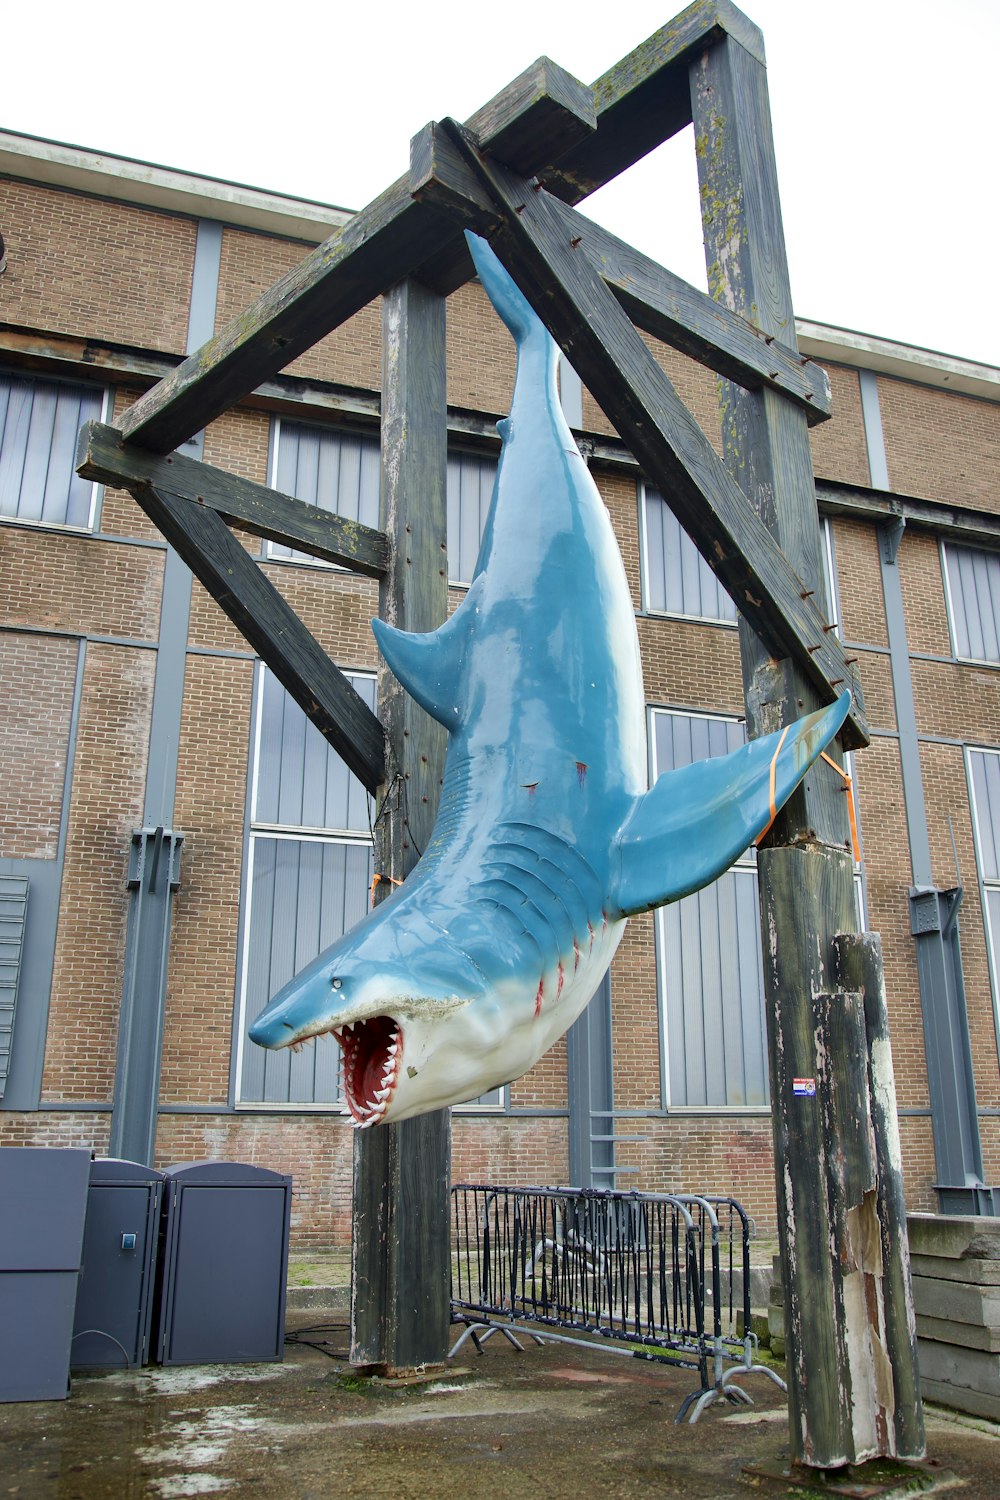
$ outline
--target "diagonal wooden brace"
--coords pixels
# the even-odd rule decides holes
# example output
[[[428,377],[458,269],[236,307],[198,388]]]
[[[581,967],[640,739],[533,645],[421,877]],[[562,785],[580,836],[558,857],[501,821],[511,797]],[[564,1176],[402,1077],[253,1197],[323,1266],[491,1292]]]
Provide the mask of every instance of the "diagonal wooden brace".
[[[504,215],[493,246],[651,481],[661,489],[675,513],[743,613],[778,658],[793,657],[823,703],[831,701],[849,685],[855,702],[841,737],[846,749],[864,746],[870,738],[857,677],[802,584],[762,521],[757,517],[583,249],[568,236],[561,211],[537,181],[527,181],[482,154],[475,139],[454,120],[443,123],[475,176]]]
[[[766,337],[751,323],[550,195],[550,206],[561,218],[566,239],[583,245],[601,277],[637,326],[747,389],[771,388],[800,405],[810,425],[828,419],[832,413],[829,380],[820,366]],[[438,123],[430,123],[411,142],[410,190],[415,199],[451,215],[454,221],[488,235],[498,223],[497,205],[469,168],[451,135]]]
[[[162,457],[122,441],[121,434],[113,428],[92,421],[81,428],[76,457],[76,472],[84,478],[127,489],[146,484],[218,513],[223,519],[265,539],[305,550],[314,556],[371,577],[383,576],[388,562],[388,543],[382,532],[179,453]]]
[[[384,733],[380,722],[217,513],[141,479],[126,486],[134,498],[203,585],[369,792],[374,794],[384,778]]]

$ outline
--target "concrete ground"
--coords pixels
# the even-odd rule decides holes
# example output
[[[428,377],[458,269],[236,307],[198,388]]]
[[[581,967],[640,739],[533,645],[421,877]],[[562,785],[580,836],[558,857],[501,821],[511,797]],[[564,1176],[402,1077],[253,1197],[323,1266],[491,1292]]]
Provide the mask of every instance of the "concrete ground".
[[[481,1357],[466,1345],[449,1373],[428,1383],[396,1387],[360,1382],[347,1366],[346,1312],[302,1310],[289,1313],[289,1330],[322,1346],[289,1343],[284,1364],[166,1368],[75,1376],[68,1401],[0,1406],[0,1500],[157,1500],[221,1494],[265,1500],[373,1500],[448,1500],[484,1489],[493,1500],[575,1500],[678,1496],[688,1500],[716,1500],[753,1493],[791,1494],[744,1469],[762,1462],[780,1467],[787,1458],[787,1427],[783,1394],[761,1375],[745,1378],[754,1407],[715,1406],[694,1427],[674,1425],[675,1411],[694,1383],[693,1373],[556,1343],[518,1353],[497,1335]],[[928,1422],[931,1457],[959,1478],[966,1500],[996,1500],[1000,1493],[1000,1428],[932,1411]],[[873,1494],[856,1488],[828,1493]]]

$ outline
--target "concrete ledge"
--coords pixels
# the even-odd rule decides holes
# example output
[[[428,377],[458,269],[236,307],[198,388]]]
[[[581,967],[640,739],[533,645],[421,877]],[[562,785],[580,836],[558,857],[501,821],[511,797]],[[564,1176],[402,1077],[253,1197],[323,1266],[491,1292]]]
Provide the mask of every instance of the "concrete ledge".
[[[350,1288],[346,1286],[297,1286],[287,1288],[286,1301],[286,1309],[293,1310],[326,1308],[342,1310],[350,1307]]]
[[[971,1259],[1000,1260],[1000,1220],[960,1216],[947,1216],[927,1214],[909,1214],[906,1219],[911,1256],[931,1256],[956,1260]]]
[[[983,1287],[956,1281],[945,1281],[913,1276],[914,1309],[917,1314],[964,1324],[971,1324],[991,1328],[1000,1328],[1000,1287]]]
[[[1000,1330],[971,1324],[956,1323],[949,1319],[942,1319],[917,1315],[916,1320],[917,1339],[927,1339],[946,1344],[954,1344],[961,1347],[1000,1353]]]
[[[996,1354],[928,1340],[918,1340],[918,1357],[922,1381],[944,1382],[956,1388],[956,1405],[960,1394],[970,1391],[1000,1400],[1000,1358]]]
[[[942,1256],[911,1253],[911,1271],[913,1276],[988,1286],[1000,1286],[1000,1259],[992,1260],[971,1257],[953,1258]]]
[[[1000,1399],[971,1389],[957,1389],[945,1382],[922,1377],[921,1382],[922,1394],[925,1400],[936,1402],[950,1408],[995,1421],[1000,1421]]]

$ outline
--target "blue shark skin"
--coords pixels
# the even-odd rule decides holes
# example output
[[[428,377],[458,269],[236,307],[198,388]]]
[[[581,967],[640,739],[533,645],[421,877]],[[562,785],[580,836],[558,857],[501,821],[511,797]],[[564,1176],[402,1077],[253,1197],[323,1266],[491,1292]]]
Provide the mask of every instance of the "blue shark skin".
[[[402,684],[450,733],[440,806],[430,844],[406,882],[283,988],[249,1029],[252,1040],[272,1049],[332,1033],[343,1049],[346,1098],[354,1124],[362,1128],[466,1101],[523,1074],[570,1026],[596,991],[620,942],[628,916],[686,895],[720,875],[763,829],[847,716],[850,694],[779,735],[758,740],[729,755],[666,774],[647,792],[644,699],[634,607],[609,516],[564,420],[556,388],[557,347],[486,243],[468,235],[480,280],[517,344],[518,363],[510,416],[500,424],[502,455],[473,583],[455,615],[430,635],[410,635],[373,620],[381,654]]]

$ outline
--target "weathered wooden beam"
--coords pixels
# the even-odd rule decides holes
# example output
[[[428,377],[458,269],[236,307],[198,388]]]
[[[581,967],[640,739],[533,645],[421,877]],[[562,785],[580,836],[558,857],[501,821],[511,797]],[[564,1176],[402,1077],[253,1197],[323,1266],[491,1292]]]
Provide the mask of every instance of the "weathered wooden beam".
[[[125,414],[121,428],[127,440],[166,454],[396,282],[413,273],[424,279],[433,275],[435,289],[448,292],[471,276],[472,268],[453,223],[411,198],[407,179],[400,179],[321,245]],[[698,49],[729,30],[750,42],[761,35],[728,0],[699,0],[595,83],[592,93],[598,128],[590,131],[585,89],[547,59],[523,76],[470,118],[485,150],[495,144],[515,158],[522,172],[541,172],[558,196],[573,204],[608,181],[691,120],[684,68]],[[456,279],[445,271],[447,250]]]
[[[753,390],[768,385],[801,405],[810,423],[826,420],[832,412],[829,382],[824,369],[764,335],[752,324],[575,211],[553,199],[554,210],[561,219],[566,240],[582,246],[607,285],[636,325],[711,369]],[[438,123],[430,123],[411,142],[411,189],[416,197],[454,215],[458,221],[483,233],[496,219],[496,208],[456,147],[453,136]]]
[[[712,370],[751,390],[769,386],[802,406],[810,425],[829,419],[832,414],[830,382],[823,368],[773,339],[765,336],[752,324],[574,210],[561,205],[559,210],[570,241],[577,238],[606,283],[636,325]]]
[[[454,230],[437,213],[413,200],[402,178],[302,260],[224,329],[137,402],[124,416],[121,429],[126,440],[160,453],[168,453],[262,381],[270,377],[408,273],[413,261],[427,258],[443,247]]]
[[[148,484],[218,513],[222,518],[264,538],[308,551],[312,555],[371,577],[381,577],[388,563],[388,541],[381,532],[181,454],[162,457],[122,441],[121,434],[113,428],[94,422],[83,425],[78,442],[76,469],[83,478],[128,489],[137,484]]]
[[[568,204],[576,204],[692,122],[687,69],[698,50],[730,33],[763,55],[763,40],[758,29],[728,0],[699,0],[659,30],[598,79],[589,90],[598,127],[567,148],[562,134],[550,150],[546,135],[539,134],[515,162],[496,151],[489,131],[490,105],[470,118],[465,125],[478,137],[483,148],[525,176],[538,173],[548,190]],[[448,296],[475,274],[463,242],[457,238],[431,261],[416,268],[414,273],[436,290]]]
[[[568,151],[549,169],[533,168],[543,176],[548,191],[573,205],[611,180],[691,122],[692,115],[686,72],[697,53],[729,34],[763,60],[763,36],[757,27],[729,0],[697,0],[599,78],[592,86],[598,126],[593,136]]]
[[[456,122],[445,122],[463,154],[504,215],[494,247],[650,479],[667,497],[672,508],[745,615],[778,658],[793,657],[822,703],[830,701],[848,684],[856,697],[843,735],[848,746],[866,744],[869,738],[857,678],[840,645],[767,528],[752,509],[595,268],[567,236],[558,206],[539,185],[527,183],[481,153],[473,139]]]
[[[443,1110],[355,1134],[352,1332],[352,1362],[395,1370],[444,1363],[450,1324],[450,1111]],[[383,305],[383,396],[381,521],[391,541],[391,564],[380,589],[380,618],[405,630],[426,632],[442,624],[447,616],[445,300],[410,279],[389,291]],[[379,711],[385,725],[388,763],[376,835],[377,899],[409,874],[432,835],[443,773],[446,735],[383,665],[378,684]]]
[[[903,1169],[881,941],[877,933],[838,934],[834,939],[835,975],[844,989],[862,994],[865,1028],[864,1060],[868,1071],[870,1110],[877,1170],[877,1210],[875,1230],[879,1243],[881,1262],[880,1286],[872,1288],[880,1305],[886,1355],[892,1368],[892,1420],[896,1453],[913,1457],[924,1453],[925,1437],[919,1373],[903,1178]]]
[[[906,1270],[882,1258],[883,1215],[902,1185],[885,1181],[886,1163],[875,1147],[875,1091],[886,1075],[868,1076],[866,1035],[862,988],[873,980],[851,948],[858,941],[846,803],[834,773],[819,763],[784,806],[758,855],[778,1222],[787,1310],[790,1445],[793,1459],[826,1469],[881,1456],[920,1457],[921,1447],[905,1448],[920,1424],[896,1422],[898,1403],[912,1398],[918,1376],[905,1340],[889,1335],[886,1308]],[[795,337],[763,59],[727,36],[692,62],[690,79],[709,284],[713,295],[773,336]],[[767,388],[754,392],[723,382],[720,391],[725,458],[743,493],[808,589],[823,590],[821,554],[808,433],[802,413]],[[815,685],[801,661],[774,663],[769,638],[756,636],[757,622],[742,620],[740,638],[748,729],[753,737],[788,723],[815,705]],[[832,998],[823,995],[839,968],[849,988]]]
[[[479,139],[488,141],[491,153],[518,172],[531,172],[537,168],[542,153],[545,160],[556,161],[568,150],[582,145],[594,134],[597,122],[593,91],[547,57],[541,57],[507,86],[499,95],[478,110],[466,124]]]
[[[329,238],[126,413],[121,428],[126,439],[159,453],[167,453],[263,380],[271,376],[414,269],[439,254],[456,236],[455,223],[412,198],[407,178],[399,180]],[[542,59],[475,115],[491,145],[523,162],[528,141],[544,154],[550,137],[559,149],[593,130],[593,110],[585,88],[549,60]]]
[[[384,778],[384,738],[382,725],[217,513],[143,481],[128,486],[130,493],[303,710],[369,791],[374,793]]]

